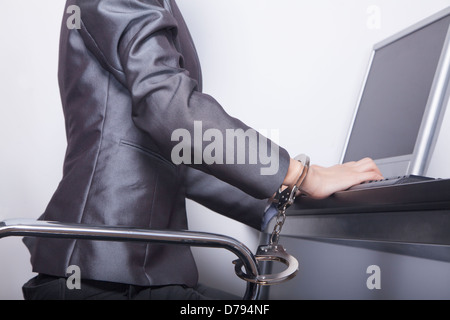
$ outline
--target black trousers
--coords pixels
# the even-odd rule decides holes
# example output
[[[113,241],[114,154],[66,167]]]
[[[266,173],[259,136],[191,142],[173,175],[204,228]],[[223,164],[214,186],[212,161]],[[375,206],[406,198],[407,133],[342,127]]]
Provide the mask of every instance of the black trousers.
[[[177,285],[146,287],[117,283],[89,280],[81,280],[81,289],[69,289],[67,285],[67,279],[40,274],[23,285],[22,289],[25,300],[239,300],[241,298],[219,290],[200,285],[194,288],[190,288],[183,286]]]

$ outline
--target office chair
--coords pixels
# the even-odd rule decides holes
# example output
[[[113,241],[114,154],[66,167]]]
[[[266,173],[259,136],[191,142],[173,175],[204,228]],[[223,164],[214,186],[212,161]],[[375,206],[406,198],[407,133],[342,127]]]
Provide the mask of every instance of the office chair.
[[[294,277],[298,270],[298,260],[286,253],[282,246],[260,246],[255,256],[245,245],[233,238],[227,236],[210,233],[187,231],[157,230],[131,228],[112,226],[106,226],[64,223],[59,222],[24,219],[11,219],[0,222],[0,238],[12,236],[25,236],[59,238],[82,239],[105,241],[116,241],[151,242],[175,245],[185,245],[203,247],[223,248],[230,251],[238,257],[234,262],[236,275],[247,282],[247,285],[243,300],[258,300],[260,286],[282,283]],[[283,263],[288,267],[278,274],[260,274],[259,261],[274,261]]]

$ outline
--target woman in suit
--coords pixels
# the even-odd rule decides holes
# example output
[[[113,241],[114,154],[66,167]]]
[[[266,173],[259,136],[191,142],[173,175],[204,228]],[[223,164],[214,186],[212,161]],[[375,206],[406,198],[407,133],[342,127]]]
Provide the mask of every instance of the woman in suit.
[[[59,65],[59,82],[67,135],[67,145],[62,180],[40,219],[66,222],[159,229],[187,229],[185,199],[190,198],[220,213],[258,229],[268,220],[267,202],[280,187],[292,189],[305,169],[306,164],[293,159],[288,152],[227,113],[215,99],[201,92],[201,71],[195,48],[179,9],[173,0],[67,0],[66,9],[76,8],[80,14],[79,24],[71,29],[64,19],[61,30]],[[26,299],[66,298],[147,299],[202,299],[216,296],[199,289],[196,264],[188,247],[147,244],[25,238],[25,242],[30,251],[33,270],[39,274],[22,287]],[[300,191],[316,198],[321,198],[367,180],[380,180],[381,174],[372,159],[363,160],[327,168],[312,165],[302,179]],[[204,131],[225,137],[231,129],[237,141],[248,141],[246,145],[223,150],[223,161],[208,161],[195,155],[205,155],[205,145],[187,142],[182,145],[182,158],[188,161],[174,163],[174,150],[180,147],[180,139],[173,136],[178,129],[194,137],[198,123]],[[78,266],[82,277],[81,290],[68,290],[65,285],[67,268],[72,265]],[[263,147],[277,164],[272,174],[261,174],[266,165],[259,157],[252,157],[252,152],[260,153]],[[236,157],[242,152],[243,162]]]

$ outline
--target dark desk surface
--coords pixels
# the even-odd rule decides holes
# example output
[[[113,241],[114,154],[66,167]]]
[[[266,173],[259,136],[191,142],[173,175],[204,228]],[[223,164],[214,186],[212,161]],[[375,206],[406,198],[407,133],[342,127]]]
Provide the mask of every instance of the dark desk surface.
[[[442,260],[450,261],[450,179],[442,179],[408,184],[362,190],[340,192],[326,199],[316,200],[306,197],[300,197],[286,212],[287,218],[282,230],[282,236],[330,242],[424,257]],[[273,220],[269,225],[266,232],[270,233],[274,224]]]
[[[435,210],[446,210],[450,209],[450,179],[439,179],[435,180],[383,187],[361,190],[347,191],[339,192],[328,198],[321,200],[317,200],[306,197],[300,197],[287,212],[288,215],[320,214],[359,213],[373,212],[402,211]]]

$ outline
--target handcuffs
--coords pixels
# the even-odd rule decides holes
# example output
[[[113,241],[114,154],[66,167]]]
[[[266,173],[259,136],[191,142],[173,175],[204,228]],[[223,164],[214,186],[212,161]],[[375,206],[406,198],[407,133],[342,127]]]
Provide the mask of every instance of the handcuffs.
[[[284,264],[288,267],[282,272],[273,274],[253,275],[248,275],[242,271],[243,264],[241,260],[232,261],[235,265],[235,272],[237,276],[246,281],[262,285],[271,285],[281,283],[291,279],[297,274],[299,265],[298,260],[294,257],[286,252],[282,245],[278,244],[279,239],[282,228],[286,219],[286,210],[292,205],[306,178],[309,170],[310,160],[308,156],[302,154],[293,158],[301,163],[303,168],[295,184],[292,188],[280,186],[271,203],[275,203],[277,210],[276,222],[269,240],[269,244],[259,246],[255,255],[256,261],[276,261]]]

